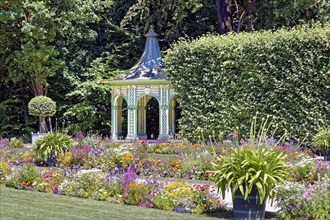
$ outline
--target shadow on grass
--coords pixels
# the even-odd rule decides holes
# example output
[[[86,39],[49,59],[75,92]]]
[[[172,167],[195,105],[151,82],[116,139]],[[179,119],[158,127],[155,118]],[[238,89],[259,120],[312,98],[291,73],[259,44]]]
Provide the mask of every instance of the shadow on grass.
[[[220,210],[212,213],[206,213],[205,215],[209,217],[211,217],[223,219],[234,220],[233,210]],[[277,217],[276,213],[272,212],[266,212],[265,215],[265,219],[269,220],[273,220],[277,219]]]

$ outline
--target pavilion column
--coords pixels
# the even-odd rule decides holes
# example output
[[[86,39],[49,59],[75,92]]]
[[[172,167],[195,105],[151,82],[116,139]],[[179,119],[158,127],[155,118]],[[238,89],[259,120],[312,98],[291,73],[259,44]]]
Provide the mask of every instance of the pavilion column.
[[[111,110],[112,117],[111,122],[111,127],[112,131],[111,132],[113,141],[114,140],[118,140],[118,106],[112,105]]]
[[[119,97],[113,97],[112,105],[111,110],[112,108],[112,120],[111,131],[112,137],[114,140],[118,140],[122,138],[122,109],[123,99],[120,95]]]
[[[147,139],[146,126],[146,106],[148,99],[147,101],[147,96],[145,96],[141,98],[138,103],[138,135],[139,139]]]
[[[168,139],[169,137],[169,118],[170,120],[169,113],[169,89],[166,85],[166,87],[161,86],[160,89],[160,103],[159,122],[160,126],[159,129],[159,135],[158,139]]]
[[[137,112],[136,93],[136,86],[128,86],[128,104],[127,102],[128,107],[128,111],[127,116],[128,122],[127,131],[128,129],[127,139],[132,140],[134,140],[138,138],[137,131]]]
[[[112,91],[111,95],[112,100],[111,111],[111,135],[113,140],[117,140],[119,139],[118,124],[119,123],[118,120],[118,99],[121,97],[117,97],[114,93],[114,91]]]
[[[169,111],[169,120],[170,136],[173,137],[175,136],[175,106],[171,105],[170,104]]]

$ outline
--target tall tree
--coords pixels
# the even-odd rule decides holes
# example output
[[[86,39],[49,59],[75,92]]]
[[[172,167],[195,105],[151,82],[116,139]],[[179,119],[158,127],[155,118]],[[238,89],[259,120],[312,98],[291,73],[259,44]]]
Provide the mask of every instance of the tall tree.
[[[232,31],[233,27],[232,20],[231,1],[232,0],[216,0],[216,5],[218,20],[218,30],[220,35],[225,34],[231,31]]]
[[[97,32],[91,27],[100,20],[98,13],[102,12],[111,5],[112,1],[109,0],[100,2],[91,0],[87,1],[79,0],[68,1],[62,0],[48,0],[44,1],[38,0],[12,0],[0,3],[1,14],[0,19],[0,65],[1,83],[4,85],[15,85],[13,86],[4,86],[9,90],[15,90],[28,84],[32,92],[29,96],[47,95],[48,91],[51,90],[50,96],[58,97],[62,106],[65,101],[63,94],[67,93],[82,81],[88,79],[88,69],[94,59],[98,57],[104,50],[99,47],[94,47],[97,37]],[[16,101],[21,100],[24,105],[24,114],[26,111],[26,102],[22,97],[17,97]],[[0,111],[8,108],[1,99]]]
[[[139,55],[142,52],[144,39],[143,35],[148,31],[151,25],[153,25],[156,31],[161,34],[160,41],[160,45],[162,49],[168,48],[171,43],[182,37],[188,37],[192,38],[200,36],[207,33],[212,33],[216,31],[216,10],[212,0],[159,0],[151,1],[137,0],[128,10],[120,23],[120,25],[134,35],[136,40],[135,39],[132,45],[136,44],[141,46],[140,47]]]
[[[5,1],[1,6],[3,12],[0,18],[0,32],[2,37],[0,41],[1,71],[7,78],[15,82],[22,81],[28,84],[32,90],[35,96],[47,94],[47,77],[54,75],[62,63],[58,58],[58,53],[52,43],[55,39],[54,19],[54,15],[45,5],[43,1],[16,1]]]

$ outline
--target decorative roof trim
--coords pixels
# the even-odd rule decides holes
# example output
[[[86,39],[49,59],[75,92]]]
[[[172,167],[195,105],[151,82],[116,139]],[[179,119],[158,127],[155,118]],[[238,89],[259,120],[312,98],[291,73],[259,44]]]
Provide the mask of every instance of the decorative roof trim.
[[[171,81],[162,79],[157,80],[153,80],[149,79],[143,80],[139,79],[135,80],[118,80],[104,79],[100,81],[100,83],[105,84],[112,85],[169,85]]]

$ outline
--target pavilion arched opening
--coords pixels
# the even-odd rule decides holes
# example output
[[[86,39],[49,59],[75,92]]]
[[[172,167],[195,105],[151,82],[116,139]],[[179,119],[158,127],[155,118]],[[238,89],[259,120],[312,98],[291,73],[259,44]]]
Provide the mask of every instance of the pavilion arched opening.
[[[122,140],[126,138],[127,134],[127,103],[124,97],[122,96],[118,96],[115,98],[114,105],[111,107],[116,110],[112,116],[113,123],[112,132],[113,136],[116,136],[118,140]]]
[[[179,121],[182,116],[181,113],[181,109],[179,101],[179,97],[176,95],[171,99],[169,109],[169,121],[170,119],[169,128],[170,136],[175,137],[175,135],[179,133],[180,129],[179,125]]]
[[[138,119],[137,123],[138,129],[138,133],[139,139],[157,139],[159,135],[159,104],[158,100],[154,97],[150,95],[145,95],[139,99],[137,106],[138,106]]]

